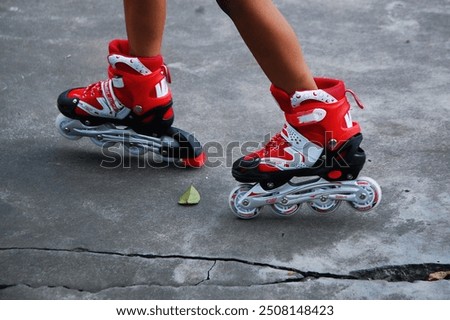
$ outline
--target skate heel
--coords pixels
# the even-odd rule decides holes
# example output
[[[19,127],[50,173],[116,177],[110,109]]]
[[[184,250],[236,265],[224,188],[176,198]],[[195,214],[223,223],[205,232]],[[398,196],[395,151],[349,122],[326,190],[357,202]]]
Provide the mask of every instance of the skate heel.
[[[360,146],[364,136],[360,133],[351,138],[338,150],[334,152],[328,152],[327,149],[321,159],[324,159],[324,163],[315,166],[319,168],[322,167],[323,169],[320,176],[330,181],[353,180],[357,178],[365,163],[366,157],[364,150]]]
[[[191,134],[185,131],[174,127],[170,127],[166,134],[176,141],[178,144],[175,148],[173,145],[164,143],[164,139],[159,152],[162,156],[168,159],[175,159],[183,165],[187,167],[198,168],[202,167],[206,161],[206,155],[203,150],[202,146],[198,140]]]
[[[366,156],[364,151],[362,148],[358,148],[356,152],[352,155],[351,159],[348,159],[348,167],[346,168],[340,168],[341,174],[339,178],[339,179],[348,180],[352,180],[356,179],[359,175],[360,171],[362,170],[366,160]],[[337,179],[333,179],[333,173],[336,173],[332,171],[328,173],[328,180],[333,181]]]

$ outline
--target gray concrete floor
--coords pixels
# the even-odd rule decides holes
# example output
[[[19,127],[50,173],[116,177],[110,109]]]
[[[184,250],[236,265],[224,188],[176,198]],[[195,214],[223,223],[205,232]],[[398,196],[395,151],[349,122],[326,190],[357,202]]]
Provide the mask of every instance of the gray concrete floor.
[[[362,173],[377,180],[383,188],[383,201],[376,211],[362,215],[344,206],[331,215],[320,215],[303,208],[302,213],[287,219],[278,218],[265,211],[255,221],[241,221],[233,216],[227,206],[227,196],[236,183],[230,175],[230,163],[241,154],[232,143],[261,142],[267,134],[277,132],[284,121],[268,91],[269,84],[228,19],[211,0],[170,0],[169,5],[164,52],[172,73],[177,126],[195,134],[205,144],[210,155],[208,166],[199,170],[157,169],[143,159],[130,158],[117,168],[101,167],[107,157],[86,139],[75,142],[65,140],[55,131],[56,97],[63,90],[105,78],[107,45],[111,38],[125,37],[122,8],[120,1],[48,1],[3,0],[0,4],[0,146],[0,299],[412,299],[450,299],[450,287],[447,280],[432,282],[424,281],[432,271],[450,269],[449,131],[450,101],[450,2],[446,0],[410,1],[367,0],[317,1],[276,0],[301,39],[308,62],[316,75],[343,78],[367,105],[366,110],[354,109],[353,116],[364,127],[364,146],[369,160]],[[193,207],[181,207],[177,203],[179,197],[190,184],[195,185],[202,195],[201,204]]]

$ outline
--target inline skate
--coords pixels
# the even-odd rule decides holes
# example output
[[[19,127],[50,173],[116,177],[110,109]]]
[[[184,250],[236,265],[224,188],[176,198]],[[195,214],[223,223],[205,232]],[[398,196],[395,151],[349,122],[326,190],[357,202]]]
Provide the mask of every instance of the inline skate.
[[[163,61],[162,56],[146,57],[134,57],[129,54],[128,40],[114,40],[109,43],[108,68],[108,79],[94,83],[86,87],[70,89],[60,94],[57,101],[58,108],[61,113],[56,120],[57,129],[66,138],[72,140],[88,137],[96,145],[107,148],[119,143],[131,154],[138,156],[150,151],[161,156],[164,161],[173,162],[190,167],[200,167],[204,165],[206,158],[201,145],[193,135],[172,126],[174,115],[172,104],[172,94],[169,86],[170,80],[169,70]]]
[[[281,131],[277,134],[261,149],[235,161],[232,168],[232,175],[241,185],[232,190],[229,197],[229,205],[234,214],[241,219],[251,219],[256,217],[264,206],[269,206],[274,213],[281,216],[290,216],[296,213],[304,202],[315,212],[326,213],[335,211],[344,201],[357,211],[367,211],[373,209],[381,202],[382,190],[376,181],[367,177],[358,177],[366,159],[364,151],[360,147],[362,136],[359,124],[353,121],[350,114],[350,105],[345,94],[351,94],[360,108],[364,107],[354,92],[345,88],[343,81],[329,78],[315,78],[318,90],[299,91],[289,94],[272,85],[270,91],[285,114],[286,122]],[[294,177],[314,177],[306,180],[294,181]]]

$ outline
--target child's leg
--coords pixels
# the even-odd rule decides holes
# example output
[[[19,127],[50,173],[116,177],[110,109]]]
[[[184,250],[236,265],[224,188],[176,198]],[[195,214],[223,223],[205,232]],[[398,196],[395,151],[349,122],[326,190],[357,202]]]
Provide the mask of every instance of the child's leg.
[[[130,47],[130,55],[145,57],[155,56],[160,54],[166,16],[166,0],[124,0],[124,6],[126,29]]]
[[[317,89],[316,85],[309,69],[304,59],[300,45],[292,28],[276,7],[271,0],[216,0],[221,8],[228,14],[235,24],[239,32],[259,64],[269,79],[275,86],[280,88],[287,92],[293,92],[300,89],[305,90]]]

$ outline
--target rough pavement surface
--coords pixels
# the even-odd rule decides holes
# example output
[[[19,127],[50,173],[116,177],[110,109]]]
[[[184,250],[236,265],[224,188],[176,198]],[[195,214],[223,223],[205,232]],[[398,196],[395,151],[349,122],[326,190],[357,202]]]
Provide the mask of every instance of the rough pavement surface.
[[[123,158],[120,166],[111,165],[111,159],[86,138],[75,142],[62,138],[55,130],[55,99],[61,91],[105,78],[107,46],[109,39],[125,36],[121,1],[48,1],[3,0],[0,5],[0,129],[0,299],[432,299],[450,299],[449,280],[426,281],[432,272],[450,270],[449,200],[450,162],[450,89],[450,1],[444,0],[376,1],[372,0],[312,1],[276,0],[302,41],[306,57],[315,75],[343,78],[367,105],[364,111],[354,108],[353,116],[362,126],[365,138],[363,145],[369,159],[362,174],[376,179],[383,188],[383,201],[376,211],[364,214],[353,211],[346,204],[329,216],[314,213],[304,206],[299,214],[287,219],[277,217],[266,210],[254,221],[241,221],[233,216],[227,205],[228,193],[237,185],[230,173],[230,165],[241,153],[239,147],[246,142],[259,143],[282,127],[283,119],[268,90],[269,84],[243,43],[230,20],[211,0],[169,0],[164,53],[172,73],[177,127],[194,133],[205,145],[210,157],[207,167],[199,170],[154,167],[150,158]],[[177,199],[192,184],[201,192],[202,200],[198,206],[180,207]]]

